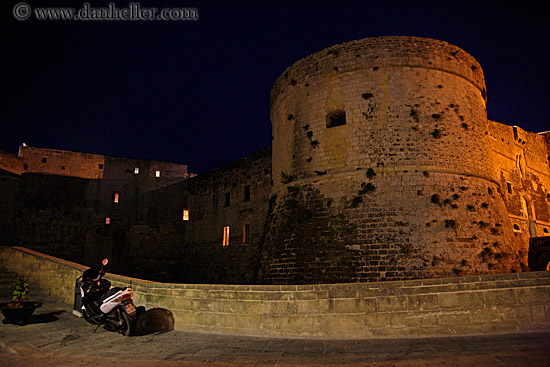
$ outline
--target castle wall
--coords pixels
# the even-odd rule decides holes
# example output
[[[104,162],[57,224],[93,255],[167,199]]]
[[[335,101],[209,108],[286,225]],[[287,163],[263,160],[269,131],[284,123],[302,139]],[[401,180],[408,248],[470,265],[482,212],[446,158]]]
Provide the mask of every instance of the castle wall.
[[[416,337],[550,331],[550,272],[540,272],[415,280],[395,282],[346,284],[265,286],[261,285],[173,284],[160,283],[113,274],[106,275],[114,286],[126,287],[130,285],[134,292],[134,303],[148,309],[158,307],[170,310],[174,317],[176,330],[267,337],[346,338],[355,339]],[[4,247],[0,249],[0,269],[22,274],[46,293],[59,297],[71,305],[74,300],[74,279],[82,274],[86,267],[22,248]]]
[[[2,196],[0,202],[0,246],[10,246],[16,243],[15,219],[17,212],[17,196],[19,184],[21,177],[16,174],[0,168],[0,192]]]
[[[501,196],[507,211],[506,225],[512,229],[514,236],[512,240],[524,267],[527,263],[527,256],[530,237],[545,236],[549,235],[550,229],[550,174],[549,151],[544,135],[528,132],[516,126],[513,127],[490,121],[489,134],[492,140],[491,145],[492,153],[496,162],[496,175],[498,179]]]
[[[268,283],[303,283],[389,280],[520,271],[521,263],[506,205],[500,195],[500,161],[493,153],[485,107],[486,95],[481,67],[471,56],[457,47],[440,41],[410,37],[381,37],[350,42],[331,47],[300,60],[284,72],[274,85],[271,96],[271,115],[273,127],[273,172],[276,203],[266,238],[261,277]],[[345,124],[331,116],[345,114]]]
[[[192,179],[151,192],[147,199],[147,210],[142,213],[141,223],[130,228],[129,274],[153,273],[166,280],[182,282],[203,283],[207,282],[226,283],[250,283],[255,281],[260,247],[268,208],[271,189],[271,149],[267,148]],[[223,246],[224,227],[229,227],[229,246]],[[246,244],[243,238],[245,223],[250,233]],[[183,221],[183,210],[188,210],[189,220]],[[229,201],[225,202],[228,194]]]
[[[23,172],[23,159],[16,155],[0,150],[0,170],[2,170],[13,173],[19,175]]]
[[[64,151],[60,150],[37,148],[25,146],[21,146],[19,150],[19,155],[24,161],[24,165],[23,172],[48,174],[95,179],[103,178],[104,162],[105,157],[101,155]]]

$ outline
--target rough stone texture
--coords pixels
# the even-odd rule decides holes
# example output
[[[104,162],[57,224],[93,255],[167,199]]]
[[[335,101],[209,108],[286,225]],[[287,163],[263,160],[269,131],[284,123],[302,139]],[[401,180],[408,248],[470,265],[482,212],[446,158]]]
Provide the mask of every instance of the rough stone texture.
[[[126,274],[137,276],[141,274],[157,274],[158,279],[173,281],[195,283],[255,283],[258,269],[260,248],[271,189],[270,175],[271,163],[271,148],[269,147],[207,173],[149,193],[146,198],[147,212],[142,214],[142,225],[131,226],[129,237],[130,248],[129,259],[133,265]],[[223,230],[227,225],[230,231],[229,246],[223,247]],[[249,240],[245,244],[243,231],[246,223],[250,231]],[[189,221],[182,221],[183,209],[189,210]],[[225,203],[228,194],[230,203]]]
[[[371,281],[512,272],[527,269],[528,237],[547,233],[550,228],[548,196],[550,181],[548,151],[544,136],[488,121],[485,108],[486,94],[483,73],[475,59],[459,48],[441,41],[411,37],[379,37],[336,45],[300,60],[286,70],[276,82],[271,93],[271,116],[273,127],[273,193],[276,197],[266,234],[261,276],[268,283],[298,283]],[[345,125],[327,127],[334,111],[345,112]],[[513,193],[507,194],[507,182],[511,182]]]
[[[550,272],[534,272],[528,273],[370,283],[349,284],[248,286],[240,285],[194,285],[159,283],[108,274],[113,286],[132,286],[135,302],[148,308],[159,307],[171,310],[175,319],[175,329],[180,330],[255,336],[345,338],[366,339],[384,337],[410,337],[483,334],[550,330]],[[31,282],[52,295],[62,298],[71,305],[74,299],[74,280],[86,267],[20,248],[0,247],[0,268],[27,276]]]
[[[488,120],[485,107],[487,97],[482,68],[472,56],[455,46],[436,40],[412,37],[378,37],[336,45],[309,56],[289,67],[275,83],[270,96],[273,146],[196,177],[188,173],[186,165],[26,147],[20,147],[19,157],[0,151],[0,227],[5,234],[0,243],[22,245],[71,260],[94,264],[102,257],[110,257],[120,272],[137,277],[143,274],[152,279],[165,282],[296,284],[366,282],[528,271],[529,238],[550,235],[550,132],[536,134]],[[229,246],[222,246],[224,226],[230,229]],[[250,225],[250,243],[243,241],[244,224]],[[183,210],[189,210],[189,221],[183,221]],[[119,193],[119,203],[113,203],[114,194]]]

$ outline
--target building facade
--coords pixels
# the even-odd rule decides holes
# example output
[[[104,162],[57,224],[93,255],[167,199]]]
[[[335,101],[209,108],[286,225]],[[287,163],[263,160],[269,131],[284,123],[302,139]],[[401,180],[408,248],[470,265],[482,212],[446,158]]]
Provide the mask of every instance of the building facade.
[[[271,93],[272,146],[194,178],[184,165],[22,147],[18,156],[2,153],[0,167],[7,197],[1,223],[12,230],[7,241],[80,262],[94,263],[104,254],[111,254],[125,274],[158,280],[203,283],[252,283],[285,284],[377,281],[526,271],[530,237],[547,236],[550,229],[550,133],[534,133],[488,120],[486,110],[487,92],[481,67],[473,57],[460,48],[441,41],[412,37],[380,37],[354,41],[330,47],[294,63],[277,79]]]

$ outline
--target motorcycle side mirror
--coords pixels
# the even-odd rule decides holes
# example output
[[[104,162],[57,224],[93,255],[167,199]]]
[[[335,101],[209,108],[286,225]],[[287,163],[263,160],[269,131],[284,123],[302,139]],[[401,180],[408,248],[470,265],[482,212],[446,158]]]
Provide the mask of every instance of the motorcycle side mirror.
[[[106,258],[102,260],[102,265],[105,266],[108,264],[108,259]]]

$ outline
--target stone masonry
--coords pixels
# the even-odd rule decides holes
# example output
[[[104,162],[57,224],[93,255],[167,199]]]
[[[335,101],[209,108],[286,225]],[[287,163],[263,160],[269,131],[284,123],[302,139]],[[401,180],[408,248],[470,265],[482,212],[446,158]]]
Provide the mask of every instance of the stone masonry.
[[[198,176],[189,175],[186,165],[26,147],[21,148],[18,156],[0,151],[1,225],[5,234],[2,244],[26,246],[48,254],[91,265],[104,256],[112,257],[116,272],[161,281],[193,283],[284,284],[341,283],[453,277],[528,271],[529,238],[550,235],[550,132],[534,133],[488,120],[486,109],[487,95],[482,68],[473,57],[460,48],[441,41],[414,37],[378,37],[343,43],[312,54],[290,66],[275,82],[271,94],[272,146]]]

